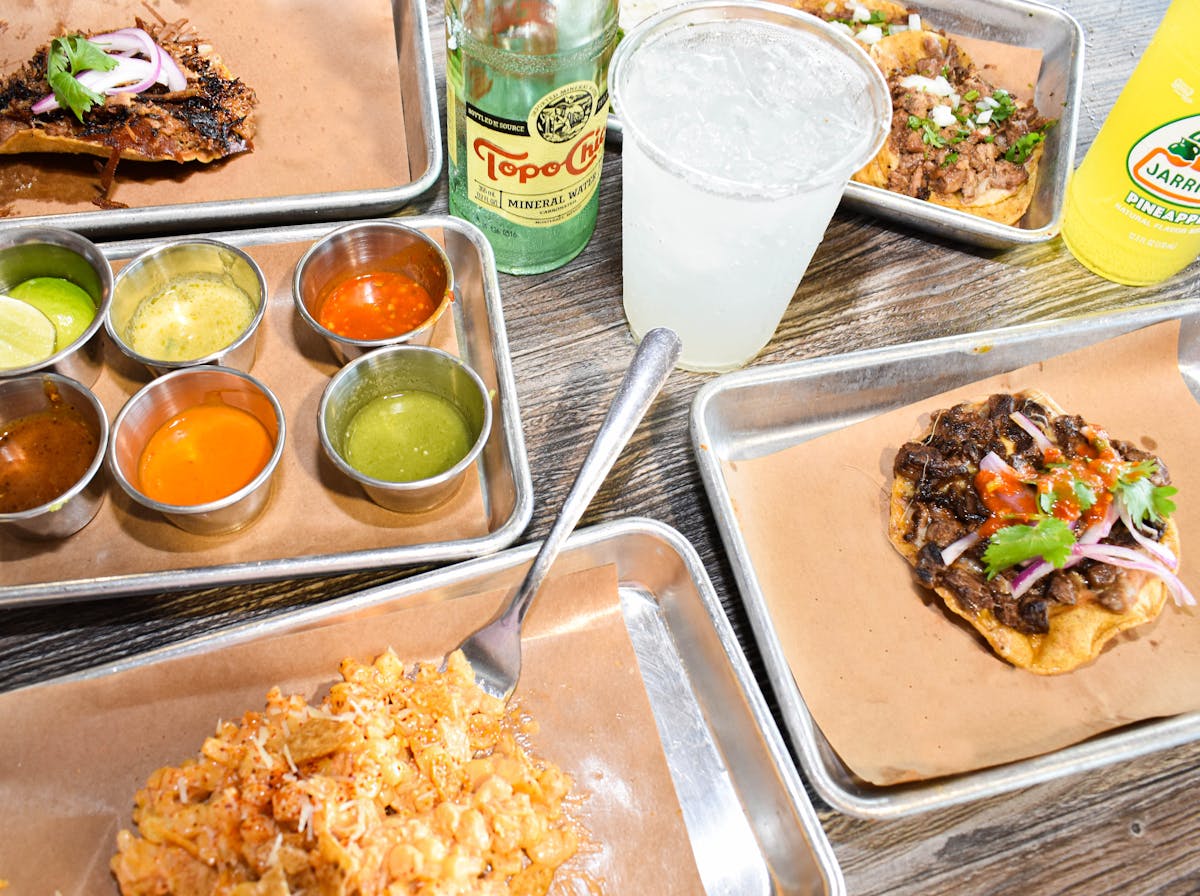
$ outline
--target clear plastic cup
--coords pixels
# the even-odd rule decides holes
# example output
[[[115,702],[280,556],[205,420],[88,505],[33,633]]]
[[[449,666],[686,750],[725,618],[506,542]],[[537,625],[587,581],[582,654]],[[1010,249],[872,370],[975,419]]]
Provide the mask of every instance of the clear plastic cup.
[[[807,14],[759,0],[702,0],[671,7],[644,21],[621,40],[610,68],[609,85],[615,111],[623,123],[623,302],[635,339],[658,325],[676,330],[684,343],[679,367],[701,371],[725,371],[747,364],[770,340],[802,277],[852,174],[878,153],[891,124],[891,99],[883,74],[850,35]]]

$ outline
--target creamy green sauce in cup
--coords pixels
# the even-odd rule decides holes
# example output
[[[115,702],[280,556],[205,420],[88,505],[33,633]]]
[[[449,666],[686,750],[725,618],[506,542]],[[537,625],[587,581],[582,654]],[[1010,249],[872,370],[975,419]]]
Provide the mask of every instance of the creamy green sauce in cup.
[[[462,414],[452,402],[436,394],[422,390],[407,390],[373,399],[356,412],[349,422],[345,438],[345,456],[348,463],[367,476],[387,482],[410,482],[429,478],[449,470],[471,451],[473,440],[470,429]]]
[[[252,323],[257,308],[245,292],[225,279],[200,274],[180,277],[169,282],[163,289],[139,303],[125,330],[125,340],[132,349],[146,358],[173,362],[194,360],[219,351],[234,342]]]

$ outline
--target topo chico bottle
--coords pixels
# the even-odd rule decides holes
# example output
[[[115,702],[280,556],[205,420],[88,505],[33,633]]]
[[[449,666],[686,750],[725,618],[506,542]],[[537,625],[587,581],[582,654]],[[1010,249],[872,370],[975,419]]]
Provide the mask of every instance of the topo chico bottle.
[[[617,39],[617,2],[611,0],[446,0],[447,54],[447,144],[450,212],[480,227],[492,245],[498,269],[512,273],[535,273],[560,267],[583,250],[595,227],[608,104],[607,66]]]

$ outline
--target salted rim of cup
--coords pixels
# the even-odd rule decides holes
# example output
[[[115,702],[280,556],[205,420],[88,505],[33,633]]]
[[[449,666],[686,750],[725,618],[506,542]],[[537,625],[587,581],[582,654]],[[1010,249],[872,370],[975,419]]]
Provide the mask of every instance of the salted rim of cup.
[[[658,164],[708,192],[737,198],[769,200],[785,198],[801,192],[826,186],[852,174],[872,159],[882,146],[890,130],[892,103],[886,78],[861,45],[850,35],[813,15],[794,8],[763,0],[690,0],[660,10],[639,23],[620,40],[609,66],[608,87],[623,134],[632,139]],[[646,41],[658,34],[696,25],[707,25],[732,20],[728,17],[698,22],[687,21],[687,17],[704,9],[749,9],[792,20],[804,26],[803,32],[828,40],[849,53],[869,83],[874,81],[883,106],[873,140],[863,142],[862,158],[844,168],[832,169],[821,177],[775,185],[756,184],[712,174],[688,164],[672,159],[616,106],[618,80],[636,50]],[[778,24],[759,18],[755,20],[764,24]],[[683,20],[672,27],[667,24],[675,19]]]
[[[110,427],[106,411],[99,399],[91,389],[78,381],[51,371],[41,371],[18,377],[7,377],[0,381],[0,393],[4,390],[6,384],[36,379],[42,381],[51,380],[74,390],[91,405],[99,422],[99,431],[97,435],[98,447],[85,473],[71,486],[50,501],[25,510],[0,514],[0,523],[26,521],[50,512],[54,512],[76,497],[90,485],[104,463],[108,453],[110,438]]]
[[[293,303],[304,321],[318,334],[341,344],[370,350],[409,342],[415,337],[433,328],[453,303],[455,286],[453,266],[444,250],[436,241],[420,230],[390,220],[377,220],[351,223],[337,228],[319,239],[310,246],[297,262],[293,270],[292,285]],[[415,234],[435,250],[442,262],[447,274],[447,283],[442,297],[433,311],[419,326],[395,335],[371,340],[348,337],[331,330],[318,322],[309,310],[301,295],[300,283],[303,271],[311,258],[325,244],[344,234],[363,229],[387,229]]]
[[[318,434],[323,449],[334,465],[355,481],[374,487],[399,491],[417,490],[441,484],[456,477],[477,460],[490,436],[493,415],[489,391],[479,375],[465,360],[436,347],[400,343],[382,347],[350,361],[334,374],[324,388],[317,412]],[[420,480],[400,481],[384,480],[369,476],[347,462],[340,452],[332,444],[325,423],[326,410],[339,383],[352,374],[354,369],[381,355],[402,352],[417,352],[437,355],[447,359],[467,373],[483,398],[484,416],[479,433],[468,452],[454,465],[441,473]]]
[[[181,515],[198,515],[232,506],[262,486],[274,473],[283,454],[286,437],[286,421],[282,406],[271,389],[253,375],[236,369],[212,365],[204,365],[173,370],[154,378],[131,396],[122,407],[113,423],[106,455],[110,471],[120,487],[133,499],[143,506],[159,512]],[[234,492],[216,500],[199,504],[170,504],[152,499],[129,481],[116,458],[117,436],[127,415],[138,402],[155,389],[162,389],[174,378],[193,376],[209,376],[228,374],[244,380],[263,395],[271,404],[277,422],[277,432],[271,457],[251,481]]]
[[[212,366],[214,361],[238,348],[252,337],[264,318],[270,297],[264,274],[259,264],[243,249],[219,240],[198,237],[172,240],[145,250],[133,258],[116,274],[111,291],[111,299],[103,321],[106,332],[124,355],[149,367],[165,370],[181,370],[203,365]],[[112,305],[122,279],[157,255],[195,245],[209,246],[231,252],[246,261],[254,275],[259,287],[261,296],[252,319],[238,336],[221,348],[201,357],[180,361],[174,361],[150,357],[137,352],[117,331],[112,321]]]
[[[51,245],[72,251],[90,265],[97,273],[101,281],[102,295],[92,319],[82,333],[68,345],[41,360],[19,367],[0,369],[0,380],[12,379],[39,372],[62,361],[91,339],[105,324],[115,291],[115,278],[110,261],[95,243],[75,232],[53,227],[22,227],[0,236],[0,251],[13,247],[38,244]],[[59,276],[48,272],[39,276]],[[95,259],[89,257],[89,253],[94,253]]]

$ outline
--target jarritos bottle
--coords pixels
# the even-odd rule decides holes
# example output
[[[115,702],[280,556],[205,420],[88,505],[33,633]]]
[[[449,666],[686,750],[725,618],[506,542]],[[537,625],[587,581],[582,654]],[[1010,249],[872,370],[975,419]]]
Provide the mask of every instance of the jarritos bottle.
[[[617,37],[617,0],[447,0],[447,141],[449,165],[449,205],[451,213],[477,225],[490,240],[499,270],[514,273],[536,273],[561,266],[583,250],[595,227],[608,105],[607,68]]]
[[[1194,33],[1200,18],[1200,0],[1175,0],[1069,184],[1065,203],[1062,235],[1069,249],[1082,264],[1105,278],[1128,285],[1146,285],[1161,282],[1184,268],[1200,254],[1200,44]]]

